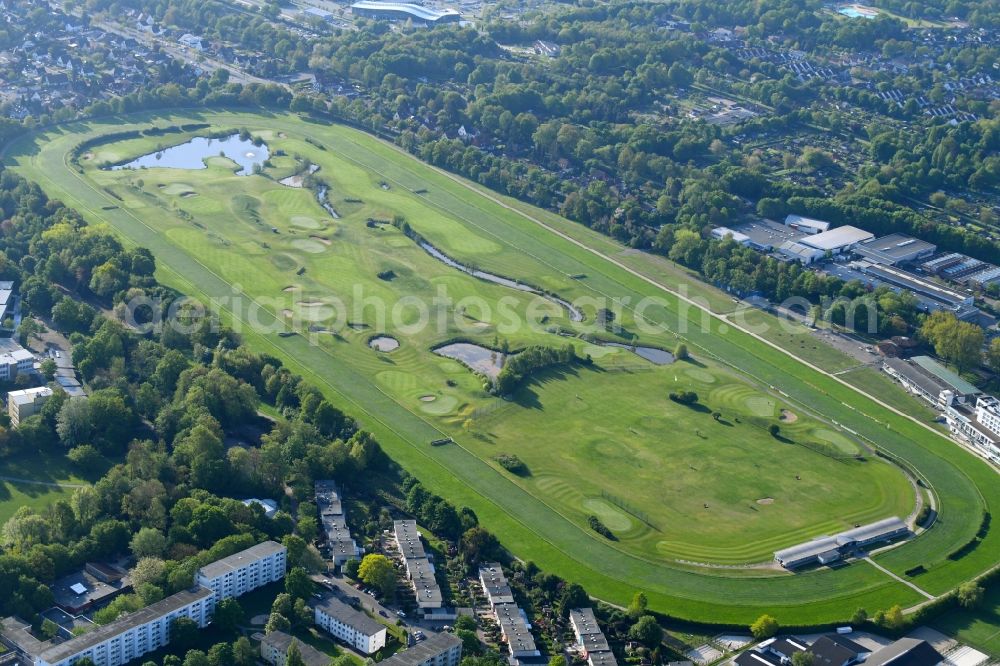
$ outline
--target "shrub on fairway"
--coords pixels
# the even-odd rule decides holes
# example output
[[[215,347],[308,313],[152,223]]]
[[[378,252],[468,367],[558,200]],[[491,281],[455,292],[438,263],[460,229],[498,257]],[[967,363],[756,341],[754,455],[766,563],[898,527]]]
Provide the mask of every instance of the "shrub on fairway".
[[[595,515],[590,515],[588,518],[589,525],[594,531],[608,539],[614,541],[618,539],[605,524]]]
[[[689,405],[697,403],[699,399],[698,394],[693,391],[682,391],[678,392],[672,392],[668,395],[671,400],[680,404]]]

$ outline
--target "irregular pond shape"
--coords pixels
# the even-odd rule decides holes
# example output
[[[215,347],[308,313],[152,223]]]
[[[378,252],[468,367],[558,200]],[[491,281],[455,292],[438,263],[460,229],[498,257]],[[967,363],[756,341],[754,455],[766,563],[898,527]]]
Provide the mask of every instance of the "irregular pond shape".
[[[483,374],[492,379],[498,376],[504,364],[506,356],[501,353],[482,346],[470,343],[459,342],[445,345],[433,349],[433,353],[449,358],[460,361],[475,371]]]
[[[266,144],[255,145],[252,140],[244,140],[237,134],[221,138],[196,137],[184,143],[141,156],[129,162],[112,166],[111,170],[150,168],[166,168],[196,170],[207,168],[205,160],[221,154],[240,165],[241,169],[236,171],[237,175],[252,175],[255,166],[260,165],[270,156]]]

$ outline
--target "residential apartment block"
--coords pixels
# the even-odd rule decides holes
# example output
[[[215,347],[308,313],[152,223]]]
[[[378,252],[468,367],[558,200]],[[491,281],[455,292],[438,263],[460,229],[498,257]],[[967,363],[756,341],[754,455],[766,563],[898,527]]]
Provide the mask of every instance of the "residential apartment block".
[[[196,574],[196,582],[214,592],[214,604],[229,597],[238,597],[257,588],[279,580],[285,576],[287,551],[283,545],[273,541],[266,541],[245,550],[202,567]]]
[[[598,624],[592,608],[579,608],[570,610],[570,621],[578,646],[587,660],[590,666],[617,666],[617,661],[604,634]]]
[[[335,482],[331,480],[319,480],[314,483],[315,499],[321,525],[326,544],[329,549],[329,555],[335,566],[340,566],[352,559],[359,559],[363,552],[351,535],[346,522],[346,515],[343,509],[343,503]]]
[[[427,639],[403,651],[396,654],[382,662],[382,666],[458,666],[461,661],[462,653],[462,641],[452,633],[435,633]]]
[[[330,666],[330,657],[307,644],[282,631],[273,631],[264,636],[260,645],[260,651],[262,659],[272,666],[285,666],[288,651],[292,644],[296,644],[305,666]]]
[[[418,607],[427,615],[442,607],[443,603],[443,596],[435,577],[435,570],[425,550],[415,521],[407,520],[394,522],[394,534],[401,557],[409,580],[414,591]]]
[[[330,598],[314,606],[314,623],[336,638],[350,645],[364,654],[373,654],[386,645],[387,627],[334,598]]]
[[[179,618],[189,618],[202,629],[209,624],[217,602],[223,599],[240,595],[266,583],[279,580],[285,575],[286,547],[269,540],[204,567],[198,572],[196,586],[173,595],[79,636],[60,642],[40,640],[31,634],[29,624],[13,617],[4,619],[0,628],[0,639],[33,666],[70,666],[80,659],[89,658],[97,666],[120,666],[169,644],[172,623]]]
[[[514,666],[525,659],[529,660],[539,656],[540,652],[531,633],[531,627],[523,610],[516,605],[511,589],[499,563],[490,563],[481,566],[479,570],[479,578],[483,591],[489,602],[495,619],[500,627],[502,637],[510,652],[508,662]]]
[[[69,666],[80,659],[89,658],[97,666],[120,666],[169,643],[172,623],[179,618],[189,618],[202,628],[208,625],[214,606],[211,589],[197,587],[183,591],[86,633],[60,643],[40,642],[27,635],[26,626],[19,631],[8,621],[4,621],[4,637],[18,646],[18,651],[27,654],[34,666]]]

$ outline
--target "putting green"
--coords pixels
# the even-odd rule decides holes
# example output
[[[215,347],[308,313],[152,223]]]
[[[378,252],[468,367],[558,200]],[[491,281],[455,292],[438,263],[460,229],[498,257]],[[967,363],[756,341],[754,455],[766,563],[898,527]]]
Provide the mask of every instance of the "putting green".
[[[836,461],[800,445],[811,432],[841,422],[911,464],[942,499],[940,523],[911,543],[876,558],[897,575],[919,563],[928,567],[918,584],[937,595],[993,565],[1000,540],[992,529],[978,549],[956,562],[944,556],[976,534],[984,509],[1000,506],[993,472],[954,445],[719,321],[683,313],[675,297],[615,264],[634,260],[608,239],[553,216],[505,199],[504,205],[401,154],[393,148],[345,127],[306,123],[293,116],[200,112],[201,122],[271,133],[273,147],[320,164],[339,196],[364,202],[344,207],[341,236],[322,253],[291,256],[272,246],[289,241],[269,228],[289,229],[293,216],[326,219],[310,190],[284,187],[262,176],[235,176],[227,159],[197,173],[159,168],[142,174],[144,194],[126,184],[131,174],[97,170],[97,158],[67,169],[68,154],[84,139],[127,129],[191,121],[147,115],[101,123],[74,123],[44,135],[26,133],[8,152],[10,163],[93,221],[106,221],[123,236],[153,250],[164,283],[202,298],[223,298],[238,284],[249,297],[271,298],[295,280],[318,298],[337,296],[349,309],[349,317],[400,339],[404,346],[392,355],[373,355],[362,332],[312,341],[242,328],[247,344],[277,356],[317,385],[373,432],[391,455],[444,497],[471,507],[514,553],[586,586],[596,596],[625,604],[636,588],[646,590],[652,607],[679,617],[746,624],[766,609],[786,623],[837,622],[861,606],[874,609],[918,603],[920,594],[872,567],[859,566],[788,576],[765,570],[701,568],[675,560],[724,564],[765,561],[773,550],[858,522],[912,512],[914,492],[900,470],[875,455],[863,461]],[[368,229],[365,219],[402,214],[415,230],[450,256],[488,271],[520,278],[567,298],[612,296],[638,302],[648,294],[668,299],[665,306],[646,315],[670,327],[680,317],[696,366],[638,364],[632,354],[616,353],[597,359],[594,368],[579,366],[535,375],[507,403],[485,394],[478,379],[458,364],[435,356],[429,350],[460,335],[487,346],[495,334],[409,326],[415,314],[380,322],[404,296],[433,299],[437,284],[490,305],[505,299],[524,322],[531,296],[472,278],[438,262],[393,228]],[[583,500],[610,496],[644,520],[609,543],[589,529]],[[749,407],[772,394],[771,384],[795,399],[787,404],[800,418],[782,426],[782,441],[769,436],[765,426],[778,420]],[[509,345],[564,344],[566,339],[523,325],[502,329]],[[441,391],[454,398],[461,415],[434,416],[420,409],[418,396]],[[92,149],[132,158],[156,148],[156,141],[144,138]],[[501,450],[524,459],[533,475],[519,478],[498,470],[492,459]],[[668,350],[677,345],[677,335],[644,332],[638,342]],[[198,198],[170,195],[148,181],[194,184]],[[696,390],[701,406],[679,406],[666,396],[673,390]],[[390,282],[375,278],[382,266],[399,264],[410,270]],[[633,311],[625,309],[619,323],[630,331],[639,330]],[[232,206],[210,207],[236,193],[250,198]],[[242,324],[248,316],[234,305],[224,316]],[[454,437],[456,446],[429,447],[441,435]],[[565,316],[557,316],[546,325],[572,326]],[[384,381],[384,371],[416,379]],[[149,193],[163,202],[151,216]],[[194,222],[173,213],[190,207]],[[229,241],[229,245],[210,242],[209,233]],[[389,312],[379,312],[375,300],[389,304]],[[597,305],[583,307],[592,322]]]
[[[326,248],[325,244],[317,240],[311,239],[296,239],[291,242],[291,246],[299,250],[312,254],[318,254],[323,252]]]
[[[290,221],[292,225],[300,228],[313,230],[316,229],[320,229],[324,226],[313,218],[299,215],[290,217]]]
[[[583,501],[583,508],[594,513],[607,527],[613,531],[620,532],[625,532],[633,527],[633,520],[624,512],[602,499],[589,498]]]

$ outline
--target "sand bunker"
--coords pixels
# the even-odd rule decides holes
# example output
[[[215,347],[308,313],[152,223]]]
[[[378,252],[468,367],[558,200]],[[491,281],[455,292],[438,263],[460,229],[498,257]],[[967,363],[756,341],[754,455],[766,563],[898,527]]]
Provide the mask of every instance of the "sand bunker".
[[[292,292],[301,290],[301,286],[296,284],[291,285],[287,286],[281,290],[284,292]]]
[[[309,238],[317,241],[328,246],[332,243],[329,239],[322,237],[314,235],[310,235]]]
[[[773,504],[775,500],[773,498],[767,497],[766,498],[762,498],[757,500],[756,503],[762,505],[768,505]]]
[[[795,423],[798,419],[798,415],[786,409],[781,409],[779,420],[786,423]]]
[[[287,318],[288,317],[292,317],[294,314],[292,310],[288,309],[283,309],[281,312],[282,316]]]
[[[433,395],[425,395],[418,398],[422,402],[431,402],[436,401],[437,397]]]

